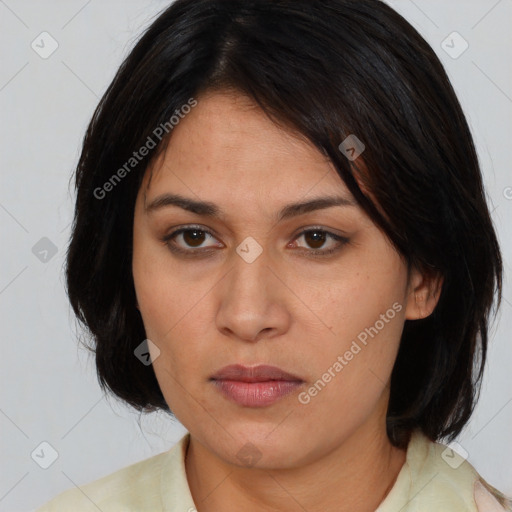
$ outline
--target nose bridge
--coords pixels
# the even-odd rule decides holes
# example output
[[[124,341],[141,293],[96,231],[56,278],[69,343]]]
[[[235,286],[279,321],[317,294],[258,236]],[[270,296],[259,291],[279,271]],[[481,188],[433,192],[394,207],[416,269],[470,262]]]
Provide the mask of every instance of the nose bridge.
[[[267,287],[269,279],[275,279],[269,267],[269,251],[264,249],[253,237],[248,237],[237,247],[233,257],[233,267],[229,279],[229,291],[232,295],[236,295],[239,300],[248,300],[252,301],[264,298],[268,300],[265,296],[268,290]]]
[[[248,341],[257,341],[264,330],[267,336],[284,330],[289,319],[284,307],[279,298],[279,283],[271,268],[272,264],[269,253],[253,240],[245,240],[236,249],[232,256],[231,269],[225,277],[225,281],[219,300],[219,307],[217,317],[217,327],[226,334]]]

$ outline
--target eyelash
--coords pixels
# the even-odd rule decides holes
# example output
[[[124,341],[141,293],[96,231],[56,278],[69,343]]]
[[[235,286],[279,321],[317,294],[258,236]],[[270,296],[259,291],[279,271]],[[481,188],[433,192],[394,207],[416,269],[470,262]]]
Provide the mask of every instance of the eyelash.
[[[209,235],[214,238],[216,237],[212,232],[199,226],[192,225],[178,229],[165,236],[162,241],[172,252],[191,257],[198,256],[201,254],[211,253],[216,248],[207,248],[187,250],[172,244],[173,240],[179,235],[188,231],[198,231]],[[349,242],[348,238],[336,234],[319,227],[312,227],[301,231],[294,239],[294,241],[304,235],[312,232],[317,233],[321,233],[338,242],[338,246],[332,249],[327,250],[303,249],[310,255],[314,257],[323,257],[328,256],[340,250],[343,246]]]

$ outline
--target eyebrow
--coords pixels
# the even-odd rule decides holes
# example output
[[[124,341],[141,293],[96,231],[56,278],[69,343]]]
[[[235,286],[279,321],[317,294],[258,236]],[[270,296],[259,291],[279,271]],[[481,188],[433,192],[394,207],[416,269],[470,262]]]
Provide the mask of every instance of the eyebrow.
[[[145,208],[146,213],[151,213],[169,206],[175,206],[198,215],[219,218],[225,214],[223,210],[217,205],[211,202],[194,200],[177,194],[162,194],[151,201]],[[326,196],[322,197],[317,197],[307,201],[292,203],[285,206],[277,213],[277,220],[280,221],[315,211],[329,208],[337,206],[348,207],[346,206],[355,207],[359,206],[355,201],[349,198],[340,196]]]

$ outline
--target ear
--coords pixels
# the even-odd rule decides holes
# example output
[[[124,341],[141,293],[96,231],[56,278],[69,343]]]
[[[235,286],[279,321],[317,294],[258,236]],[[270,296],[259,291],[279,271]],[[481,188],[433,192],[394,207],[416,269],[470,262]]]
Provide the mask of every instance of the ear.
[[[414,320],[426,318],[433,312],[438,302],[441,292],[444,279],[442,275],[438,272],[433,270],[421,270],[414,266],[411,266],[406,301],[405,319],[410,320]]]

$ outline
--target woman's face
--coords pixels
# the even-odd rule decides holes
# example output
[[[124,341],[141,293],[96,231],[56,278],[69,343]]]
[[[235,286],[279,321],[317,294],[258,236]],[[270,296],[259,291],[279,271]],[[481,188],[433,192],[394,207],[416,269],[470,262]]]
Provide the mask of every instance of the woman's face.
[[[327,159],[317,149],[276,126],[245,97],[216,93],[198,98],[198,105],[175,126],[167,151],[153,164],[151,183],[147,172],[136,202],[134,222],[133,274],[137,299],[148,339],[160,350],[152,350],[154,371],[169,407],[194,438],[226,462],[271,468],[300,466],[329,453],[357,431],[384,430],[389,381],[405,319],[414,317],[412,295],[422,276],[411,273],[387,239],[359,207]],[[228,365],[256,366],[271,365],[294,377],[272,374],[244,374],[225,373],[223,378],[212,378]],[[209,207],[193,213],[164,197],[170,194],[215,205],[215,215]],[[322,198],[341,198],[340,204],[322,208],[289,206]],[[190,229],[171,238],[173,232],[183,228]]]

